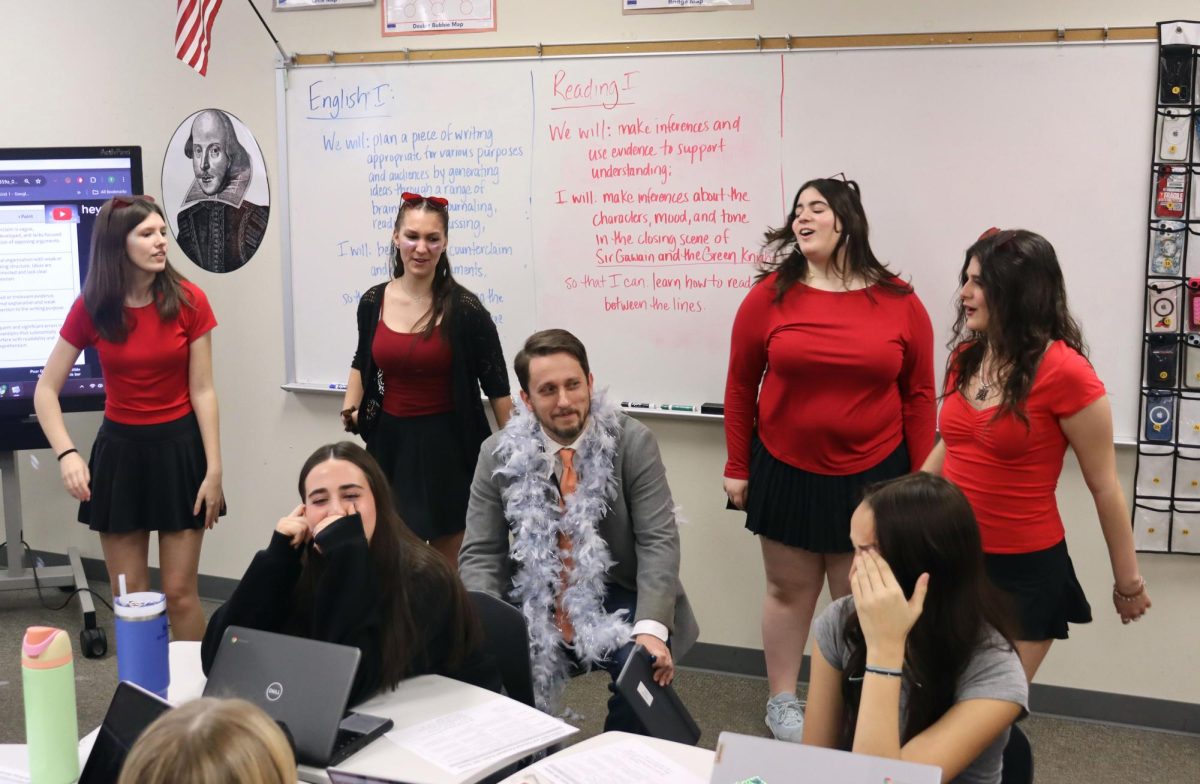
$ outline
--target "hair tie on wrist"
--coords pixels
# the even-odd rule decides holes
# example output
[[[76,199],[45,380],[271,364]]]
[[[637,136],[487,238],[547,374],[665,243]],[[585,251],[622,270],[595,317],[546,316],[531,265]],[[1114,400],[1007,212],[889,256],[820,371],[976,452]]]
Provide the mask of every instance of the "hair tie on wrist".
[[[60,462],[65,457],[70,454],[79,452],[76,448],[70,448],[57,455],[57,460]]]

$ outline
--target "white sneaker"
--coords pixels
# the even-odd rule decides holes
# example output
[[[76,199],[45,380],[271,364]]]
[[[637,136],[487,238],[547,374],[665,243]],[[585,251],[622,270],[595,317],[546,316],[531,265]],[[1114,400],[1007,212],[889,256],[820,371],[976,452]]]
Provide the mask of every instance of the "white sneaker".
[[[777,740],[799,743],[801,739],[803,728],[803,704],[793,693],[783,692],[769,699],[767,705],[765,723]]]

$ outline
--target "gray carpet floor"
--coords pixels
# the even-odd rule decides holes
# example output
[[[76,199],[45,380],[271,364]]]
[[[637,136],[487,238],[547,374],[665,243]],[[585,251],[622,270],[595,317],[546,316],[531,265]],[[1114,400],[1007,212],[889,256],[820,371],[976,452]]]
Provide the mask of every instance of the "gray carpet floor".
[[[1022,723],[1034,749],[1036,781],[1045,784],[1190,784],[1200,781],[1200,737],[1142,730],[1116,725],[1090,723],[1037,715]],[[83,659],[78,648],[77,634],[82,624],[76,599],[57,613],[43,608],[35,591],[0,591],[0,708],[0,743],[24,743],[19,641],[27,625],[55,625],[70,631],[75,639],[78,716],[81,733],[89,731],[100,723],[116,683],[116,663],[113,654],[98,660]],[[767,695],[766,680],[681,667],[675,686],[704,732],[699,745],[712,749],[721,730],[767,737],[762,715]],[[574,679],[568,687],[566,702],[580,717],[576,723],[582,731],[571,739],[573,743],[600,733],[608,697],[607,674],[594,673]],[[111,612],[101,607],[97,613],[112,642]],[[44,598],[53,605],[61,603],[64,595],[56,589],[48,589]],[[218,604],[205,601],[205,613],[211,613]],[[108,586],[94,582],[93,587],[103,594]]]

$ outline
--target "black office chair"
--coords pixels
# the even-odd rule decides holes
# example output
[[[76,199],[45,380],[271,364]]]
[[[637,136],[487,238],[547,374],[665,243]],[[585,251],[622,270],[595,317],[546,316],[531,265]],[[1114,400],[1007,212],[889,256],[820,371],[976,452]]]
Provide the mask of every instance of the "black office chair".
[[[1010,736],[1003,752],[1003,763],[1001,784],[1032,784],[1034,767],[1031,745],[1027,737],[1015,723],[1011,728]]]
[[[519,609],[493,596],[470,590],[469,595],[475,607],[483,629],[485,650],[495,658],[504,690],[509,697],[535,708],[527,631],[527,627]]]

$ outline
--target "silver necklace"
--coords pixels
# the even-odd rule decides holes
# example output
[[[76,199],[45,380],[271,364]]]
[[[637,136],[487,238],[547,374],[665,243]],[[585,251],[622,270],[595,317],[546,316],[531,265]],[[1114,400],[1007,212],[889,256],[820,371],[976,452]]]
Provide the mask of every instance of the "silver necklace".
[[[413,294],[400,282],[400,287],[404,292],[414,303],[419,304],[430,299],[432,293],[431,291],[423,295],[418,296]]]
[[[979,369],[979,386],[975,395],[975,401],[980,402],[987,400],[991,393],[992,386],[997,382],[987,380],[982,361]]]

